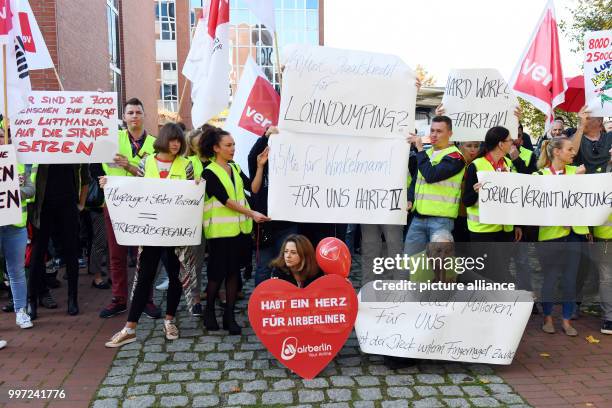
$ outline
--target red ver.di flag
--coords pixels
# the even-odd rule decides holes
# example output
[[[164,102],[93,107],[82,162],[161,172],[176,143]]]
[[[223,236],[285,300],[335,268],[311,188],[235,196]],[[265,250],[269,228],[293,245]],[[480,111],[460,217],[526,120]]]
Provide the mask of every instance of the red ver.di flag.
[[[510,87],[514,90],[516,94],[531,103],[538,109],[547,115],[546,130],[550,127],[553,120],[553,111],[556,106],[564,102],[567,85],[563,76],[557,26],[553,1],[549,0],[530,40],[509,82]]]
[[[54,65],[37,22],[31,8],[28,0],[20,0],[18,14],[20,29],[20,34],[26,53],[29,70],[37,70],[41,69],[54,68]]]
[[[263,136],[268,126],[277,126],[280,103],[280,97],[267,79],[259,66],[249,57],[246,62],[230,112],[226,121],[226,129],[230,131],[236,140],[236,153],[235,160],[248,176],[248,155],[251,148],[259,137]]]
[[[349,281],[337,275],[327,275],[317,279],[303,290],[288,282],[278,279],[270,279],[257,286],[249,301],[248,308],[249,321],[257,336],[271,354],[293,372],[305,379],[312,379],[323,370],[342,348],[351,332],[357,316],[358,302],[354,289]]]

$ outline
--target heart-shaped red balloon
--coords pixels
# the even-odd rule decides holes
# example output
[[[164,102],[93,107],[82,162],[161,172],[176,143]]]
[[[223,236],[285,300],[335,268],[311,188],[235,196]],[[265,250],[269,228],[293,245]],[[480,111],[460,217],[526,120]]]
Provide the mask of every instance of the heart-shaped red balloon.
[[[299,288],[288,282],[278,279],[270,279],[257,286],[250,298],[248,306],[249,321],[256,335],[272,355],[293,372],[305,379],[311,379],[321,372],[343,347],[354,326],[358,308],[357,297],[351,283],[337,275],[326,275],[317,279],[306,288]]]
[[[316,249],[316,255],[317,263],[324,272],[329,275],[338,275],[345,278],[349,276],[351,265],[351,257],[349,249],[344,242],[334,237],[327,237],[320,241]]]

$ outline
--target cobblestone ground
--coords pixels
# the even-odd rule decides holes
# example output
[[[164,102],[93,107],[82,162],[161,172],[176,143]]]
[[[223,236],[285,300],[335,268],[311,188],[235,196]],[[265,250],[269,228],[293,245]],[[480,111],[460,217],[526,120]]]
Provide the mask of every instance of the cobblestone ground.
[[[226,331],[206,332],[199,320],[190,315],[183,304],[179,309],[177,320],[181,338],[173,342],[166,341],[162,332],[162,320],[153,321],[142,316],[137,333],[139,341],[123,347],[118,353],[92,404],[94,408],[131,407],[232,407],[247,406],[270,407],[370,408],[429,407],[528,407],[525,401],[487,365],[461,364],[429,361],[418,366],[389,371],[383,364],[382,357],[360,353],[354,332],[339,354],[315,380],[303,380],[285,368],[268,353],[249,327],[246,312],[247,299],[238,303],[237,321],[244,327],[242,336],[230,336]],[[252,292],[252,279],[244,285],[246,294]],[[360,268],[355,261],[354,273]],[[156,293],[158,304],[161,299],[160,293]]]

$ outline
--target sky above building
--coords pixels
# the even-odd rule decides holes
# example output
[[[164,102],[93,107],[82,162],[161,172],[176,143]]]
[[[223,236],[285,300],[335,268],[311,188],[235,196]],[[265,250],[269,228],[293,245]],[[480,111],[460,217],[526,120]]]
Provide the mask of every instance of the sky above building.
[[[510,77],[532,34],[546,4],[547,0],[428,0],[424,1],[406,0],[327,0],[325,4],[325,44],[332,47],[356,49],[394,54],[399,56],[412,68],[419,64],[435,77],[438,86],[444,86],[450,69],[467,68],[497,68],[506,79]],[[565,77],[580,75],[583,56],[570,51],[573,46],[559,29],[563,68]],[[572,14],[568,8],[576,4],[576,0],[555,0],[555,5],[557,21],[572,22]]]

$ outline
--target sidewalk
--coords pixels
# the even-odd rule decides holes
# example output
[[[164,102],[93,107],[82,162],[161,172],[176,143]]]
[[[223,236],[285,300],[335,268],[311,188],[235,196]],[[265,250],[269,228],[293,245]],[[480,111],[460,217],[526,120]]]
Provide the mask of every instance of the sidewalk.
[[[512,366],[497,366],[428,361],[416,367],[392,371],[383,366],[381,357],[360,354],[355,336],[351,337],[339,355],[316,380],[303,381],[280,365],[263,347],[249,327],[242,336],[230,336],[224,331],[206,333],[199,322],[181,304],[177,318],[182,338],[174,342],[166,342],[161,331],[161,322],[143,318],[138,330],[139,342],[124,347],[118,351],[104,348],[103,343],[125,323],[125,315],[106,320],[98,318],[98,311],[110,300],[110,290],[90,289],[91,277],[81,274],[80,300],[81,314],[75,318],[65,315],[65,286],[53,292],[61,307],[55,310],[39,309],[39,317],[33,329],[25,331],[14,326],[14,314],[0,313],[1,336],[10,343],[0,354],[0,407],[76,407],[215,406],[222,407],[247,405],[268,406],[303,406],[333,408],[356,407],[499,407],[609,407],[612,400],[612,337],[599,334],[599,320],[585,316],[575,323],[581,336],[572,339],[561,333],[551,336],[540,331],[541,316],[532,316]],[[7,389],[64,389],[66,400],[31,400],[27,403],[7,402]],[[246,327],[246,300],[240,302],[239,323]],[[589,334],[601,340],[599,344],[589,344],[585,339]],[[249,294],[253,285],[250,280],[244,287]],[[161,302],[161,293],[156,291],[156,303]]]

